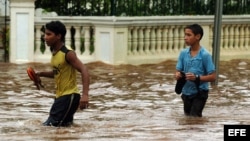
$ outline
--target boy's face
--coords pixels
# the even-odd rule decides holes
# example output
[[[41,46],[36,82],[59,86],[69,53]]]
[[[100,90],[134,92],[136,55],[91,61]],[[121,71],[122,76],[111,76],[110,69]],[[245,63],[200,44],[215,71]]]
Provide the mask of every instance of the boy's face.
[[[200,34],[195,35],[192,31],[193,30],[187,29],[186,28],[184,32],[185,34],[185,38],[184,36],[185,44],[188,46],[192,46],[198,42],[199,42],[201,36],[200,35]]]
[[[45,34],[44,39],[47,45],[47,46],[54,47],[59,41],[60,43],[61,38],[61,34],[56,34],[53,32],[47,29],[45,29]]]

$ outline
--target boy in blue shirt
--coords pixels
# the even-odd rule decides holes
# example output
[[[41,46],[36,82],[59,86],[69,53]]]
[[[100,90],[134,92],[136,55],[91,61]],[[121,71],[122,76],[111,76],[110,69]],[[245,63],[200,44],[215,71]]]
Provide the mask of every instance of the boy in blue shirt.
[[[185,43],[188,47],[181,51],[176,65],[176,71],[175,76],[177,81],[184,77],[186,81],[181,91],[182,95],[181,96],[184,106],[184,111],[185,115],[198,117],[202,117],[202,112],[206,103],[208,97],[209,87],[209,82],[215,81],[216,77],[215,67],[213,62],[212,57],[206,49],[200,45],[200,41],[203,36],[203,30],[201,26],[197,24],[193,24],[188,26],[184,28],[185,38],[184,36]],[[185,75],[181,75],[182,71]]]

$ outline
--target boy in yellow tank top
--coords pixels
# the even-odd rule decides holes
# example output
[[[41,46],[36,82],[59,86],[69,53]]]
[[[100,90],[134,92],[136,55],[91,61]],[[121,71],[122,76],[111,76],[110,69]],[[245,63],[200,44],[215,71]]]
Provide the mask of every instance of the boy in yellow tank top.
[[[66,29],[64,24],[59,21],[51,21],[45,25],[45,34],[44,39],[46,43],[50,48],[52,53],[51,63],[53,70],[46,72],[38,72],[37,75],[41,77],[45,77],[54,78],[56,91],[55,100],[50,110],[49,118],[42,125],[49,126],[68,126],[72,124],[74,115],[79,106],[80,109],[84,109],[88,107],[89,78],[89,74],[87,69],[85,65],[78,59],[75,52],[71,49],[66,47],[64,43],[65,41]],[[82,86],[83,90],[81,96],[77,87],[77,71],[81,73]]]

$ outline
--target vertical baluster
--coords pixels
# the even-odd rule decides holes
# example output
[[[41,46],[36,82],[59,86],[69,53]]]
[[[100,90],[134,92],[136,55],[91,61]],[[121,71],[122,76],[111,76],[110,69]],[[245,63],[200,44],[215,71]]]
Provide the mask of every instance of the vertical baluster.
[[[185,27],[184,26],[180,26],[179,29],[179,48],[180,50],[184,48],[185,47],[184,34],[184,29]]]
[[[168,39],[168,52],[172,52],[173,50],[173,34],[174,36],[173,31],[173,26],[169,26]]]
[[[225,40],[224,36],[225,32],[225,26],[223,25],[221,25],[221,41],[220,48],[224,48]]]
[[[138,36],[137,29],[139,28],[135,27],[133,28],[132,41],[132,45],[133,43],[132,50],[133,54],[136,55],[139,53],[137,52],[138,46]]]
[[[175,53],[176,52],[178,52],[179,48],[179,33],[178,26],[176,26],[173,28],[174,32],[174,37],[173,35],[174,40],[173,45]]]
[[[166,26],[163,26],[162,31],[162,49],[163,53],[166,53],[167,51],[167,38],[168,30]]]
[[[250,27],[248,23],[246,26],[245,24],[245,47],[248,51],[250,43],[250,38],[249,40],[250,36]]]
[[[147,26],[146,25],[145,32],[145,39],[144,37],[145,44],[144,42],[145,48],[145,52],[146,54],[150,54],[149,45],[150,47],[150,28]]]
[[[224,25],[224,44],[223,42],[224,47],[222,48],[229,49],[229,26],[228,25]]]
[[[65,44],[66,46],[70,46],[71,48],[71,36],[70,38],[71,34],[70,36],[71,31],[70,33],[71,26],[67,25],[66,28],[67,31],[65,32],[67,32],[65,38]]]
[[[184,35],[183,28],[185,28],[181,25],[179,25],[178,28],[178,33],[177,31],[178,35],[178,51],[180,51],[183,47]]]
[[[143,43],[143,28],[145,27],[140,27],[138,30],[139,33],[138,40],[139,43],[138,44],[139,54],[145,54],[144,50],[143,46],[144,48]]]
[[[80,43],[81,45],[80,41],[81,43],[80,36],[80,31],[81,33],[80,28],[79,26],[76,26],[74,27],[76,32],[75,33],[75,45],[76,49],[75,47],[75,52],[80,55],[81,53],[80,48]]]
[[[239,48],[242,50],[244,47],[244,42],[245,40],[244,39],[245,35],[244,32],[245,34],[244,29],[244,25],[239,25]]]
[[[132,33],[132,29],[130,26],[128,29],[128,55],[131,55],[132,54],[131,49],[132,51],[132,44],[131,41],[132,43],[132,39],[131,36],[132,38],[131,31]]]
[[[162,39],[161,41],[162,37],[162,31],[160,26],[158,26],[156,30],[156,50],[157,54],[160,53],[162,53],[162,47],[161,49],[162,43]]]
[[[240,26],[236,24],[234,27],[234,34],[235,32],[234,37],[234,49],[238,49],[239,47],[239,30],[238,26]]]
[[[39,26],[35,26],[35,42],[36,48],[34,52],[35,56],[38,54],[41,54],[40,48],[41,42],[41,36],[42,34],[40,30],[40,24]]]
[[[211,51],[212,51],[213,47],[213,25],[210,25],[209,28],[209,45],[208,50]]]
[[[44,43],[43,41],[43,46],[45,49],[44,53],[42,54],[48,55],[46,54],[51,54],[51,51],[50,46],[49,48],[43,39]],[[41,37],[42,35],[44,39],[45,29],[44,25],[41,29],[41,34],[42,32]],[[42,47],[42,46],[41,45],[41,47]],[[40,48],[40,47],[39,46],[39,48]]]
[[[234,47],[234,27],[232,24],[229,28],[229,49],[233,49]]]
[[[155,44],[156,40],[155,42],[156,38],[155,29],[156,28],[152,27],[150,33],[151,33],[150,36],[150,52],[154,54],[155,52],[155,46],[156,42]]]
[[[224,43],[225,40],[224,36],[225,32],[224,28],[225,30],[225,26],[223,24],[221,27],[221,39],[220,48],[224,48],[224,45],[225,41]]]
[[[82,32],[82,33],[84,37],[84,45],[85,49],[84,54],[86,55],[90,55],[90,27],[88,26],[84,26]]]

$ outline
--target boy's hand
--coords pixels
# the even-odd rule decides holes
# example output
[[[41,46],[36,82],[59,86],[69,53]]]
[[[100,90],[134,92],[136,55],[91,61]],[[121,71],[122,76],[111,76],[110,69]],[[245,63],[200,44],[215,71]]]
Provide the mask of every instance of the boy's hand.
[[[88,108],[89,104],[88,97],[88,95],[83,95],[80,100],[79,107],[81,110]]]

